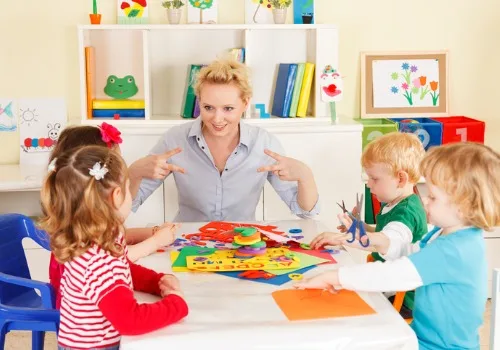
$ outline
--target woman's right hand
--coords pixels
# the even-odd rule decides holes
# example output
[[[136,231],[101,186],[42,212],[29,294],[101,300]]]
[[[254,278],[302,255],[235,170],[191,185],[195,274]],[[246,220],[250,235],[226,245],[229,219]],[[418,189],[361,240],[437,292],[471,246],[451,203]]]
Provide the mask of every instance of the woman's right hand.
[[[162,154],[156,155],[150,155],[142,158],[133,163],[129,168],[130,178],[145,178],[163,180],[172,172],[176,172],[185,173],[186,170],[174,164],[167,163],[168,158],[169,159],[183,150],[180,148],[176,148]]]

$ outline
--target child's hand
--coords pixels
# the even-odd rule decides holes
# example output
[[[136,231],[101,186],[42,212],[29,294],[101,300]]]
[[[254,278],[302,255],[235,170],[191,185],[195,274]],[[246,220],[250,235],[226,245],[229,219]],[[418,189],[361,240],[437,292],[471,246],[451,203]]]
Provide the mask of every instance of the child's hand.
[[[158,248],[160,248],[171,245],[175,241],[176,237],[175,238],[177,229],[181,226],[181,224],[175,223],[176,224],[167,222],[160,226],[160,228],[155,232],[153,237],[155,238],[157,245]]]
[[[174,293],[175,294],[181,293],[179,280],[173,275],[169,274],[163,275],[159,282],[159,286],[161,294],[162,297],[167,296],[166,295]]]
[[[332,246],[336,246],[344,244],[350,237],[348,234],[342,233],[327,232],[323,232],[317,236],[311,241],[310,245],[311,249],[319,249],[322,247],[327,245]]]
[[[342,224],[342,225],[337,227],[341,233],[344,233],[348,231],[353,222],[350,216],[346,213],[342,213],[337,215],[338,218]]]
[[[337,286],[337,289],[341,288],[338,278],[338,270],[330,270],[332,271],[325,272],[308,279],[304,279],[294,284],[294,288],[301,289],[316,289],[327,290],[334,293]]]

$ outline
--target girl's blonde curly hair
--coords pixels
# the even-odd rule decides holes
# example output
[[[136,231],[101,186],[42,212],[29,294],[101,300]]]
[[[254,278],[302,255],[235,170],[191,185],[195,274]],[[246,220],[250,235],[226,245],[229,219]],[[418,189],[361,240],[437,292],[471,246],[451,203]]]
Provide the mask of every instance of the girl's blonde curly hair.
[[[43,215],[39,223],[40,227],[49,233],[51,248],[58,262],[63,263],[71,260],[88,250],[91,246],[96,245],[116,256],[123,255],[123,247],[116,243],[118,236],[123,229],[123,220],[111,200],[112,191],[119,186],[126,195],[126,183],[128,178],[127,167],[121,156],[111,149],[100,146],[85,146],[76,150],[72,149],[57,156],[55,163],[55,170],[48,173],[41,191],[41,200]],[[98,180],[89,173],[96,163],[106,167],[108,171],[103,178]]]

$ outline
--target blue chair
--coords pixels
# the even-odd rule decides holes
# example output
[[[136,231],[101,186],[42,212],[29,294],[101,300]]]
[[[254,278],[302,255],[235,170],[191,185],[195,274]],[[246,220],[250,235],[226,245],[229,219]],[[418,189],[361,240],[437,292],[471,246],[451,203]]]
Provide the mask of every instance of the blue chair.
[[[43,349],[45,331],[59,332],[59,311],[55,309],[55,296],[52,286],[48,283],[32,280],[30,274],[22,242],[24,238],[29,237],[44,248],[50,250],[49,240],[45,231],[37,229],[31,219],[21,214],[6,214],[0,216],[0,349],[4,349],[5,339],[7,333],[14,330],[32,330],[32,350]],[[39,291],[40,295],[35,291]]]

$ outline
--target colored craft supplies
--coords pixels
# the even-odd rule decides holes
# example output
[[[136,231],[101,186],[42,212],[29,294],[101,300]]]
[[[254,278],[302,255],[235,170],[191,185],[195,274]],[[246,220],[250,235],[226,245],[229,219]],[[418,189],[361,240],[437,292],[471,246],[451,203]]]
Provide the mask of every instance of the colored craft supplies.
[[[234,237],[233,245],[238,248],[235,254],[235,257],[250,257],[258,255],[263,255],[266,251],[266,243],[262,240],[260,232],[256,228],[252,227],[238,227],[233,230],[236,234]]]

